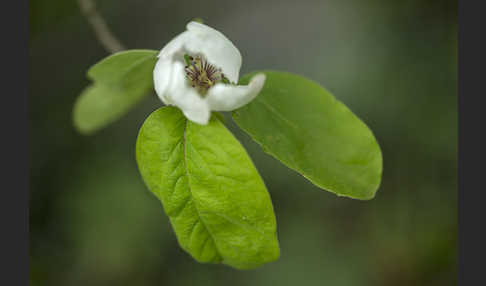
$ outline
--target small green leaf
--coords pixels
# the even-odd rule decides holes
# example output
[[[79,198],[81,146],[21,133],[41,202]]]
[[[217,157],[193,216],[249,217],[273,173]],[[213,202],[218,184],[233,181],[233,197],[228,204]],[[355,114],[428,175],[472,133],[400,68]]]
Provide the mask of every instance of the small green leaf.
[[[127,80],[129,81],[139,79],[147,81],[146,76],[148,75],[151,83],[153,80],[152,73],[157,57],[158,51],[152,50],[129,50],[115,53],[105,58],[90,68],[87,73],[88,77],[89,78],[96,82],[102,82],[106,84],[124,84]]]
[[[109,86],[102,84],[92,84],[85,89],[77,99],[74,109],[73,118],[75,125],[80,132],[84,134],[91,134],[115,121],[125,114],[138,102],[145,96],[145,92],[127,91],[113,86]]]
[[[249,104],[233,112],[233,117],[238,126],[249,134],[265,151],[305,177],[319,187],[339,195],[357,199],[369,199],[373,198],[380,184],[382,171],[382,155],[378,144],[370,129],[343,104],[334,98],[331,94],[318,84],[301,76],[288,73],[273,71],[262,71],[266,76],[266,82],[260,94]],[[241,80],[241,84],[246,84],[256,72],[244,76]]]
[[[73,115],[74,124],[81,133],[90,134],[95,132],[123,116],[153,89],[153,78],[152,74],[157,59],[156,56],[158,52],[150,50],[131,50],[114,54],[104,59],[88,70],[88,77],[95,82],[85,89],[78,98],[74,106]]]
[[[245,150],[237,140],[216,117],[212,117],[208,125],[198,125],[187,120],[179,109],[172,107],[164,107],[153,112],[145,121],[139,133],[136,148],[137,162],[142,176],[147,186],[161,201],[174,229],[181,247],[200,262],[223,263],[239,269],[250,269],[275,260],[279,257],[279,248],[276,233],[276,221],[270,197],[262,180]]]
[[[192,20],[193,21],[198,22],[202,24],[204,24],[204,20],[201,18],[197,17]]]

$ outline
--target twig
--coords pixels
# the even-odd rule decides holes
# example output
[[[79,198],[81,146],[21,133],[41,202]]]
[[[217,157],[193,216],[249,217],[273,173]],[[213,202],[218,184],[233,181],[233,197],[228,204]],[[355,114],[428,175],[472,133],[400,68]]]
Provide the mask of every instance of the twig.
[[[99,41],[108,52],[113,53],[126,49],[117,38],[113,34],[108,27],[106,23],[96,9],[95,4],[93,0],[77,0],[81,11],[88,21],[94,30],[97,38]]]

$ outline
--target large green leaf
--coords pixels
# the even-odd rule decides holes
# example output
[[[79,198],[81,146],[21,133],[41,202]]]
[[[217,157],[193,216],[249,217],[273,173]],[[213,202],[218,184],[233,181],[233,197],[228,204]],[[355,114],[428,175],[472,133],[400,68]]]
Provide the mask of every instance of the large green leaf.
[[[164,107],[153,112],[145,121],[137,139],[136,152],[139,169],[147,186],[161,201],[174,229],[181,247],[200,262],[223,263],[239,269],[250,269],[279,258],[279,248],[276,233],[276,221],[270,197],[262,180],[243,147],[214,115],[208,125],[199,125],[186,120],[180,110],[174,107]]]
[[[263,71],[266,75],[266,82],[260,94],[249,104],[233,112],[234,121],[257,142],[261,145],[264,151],[275,157],[290,168],[298,172],[319,187],[339,195],[359,199],[369,199],[373,198],[380,184],[382,171],[382,156],[378,143],[369,128],[343,104],[334,98],[331,94],[318,84],[303,77],[288,73],[273,71]],[[255,72],[241,78],[241,84],[247,84]]]
[[[88,77],[95,82],[85,89],[78,98],[75,104],[73,117],[74,123],[78,130],[83,133],[88,134],[95,132],[123,116],[153,89],[153,79],[152,72],[157,59],[157,51],[147,50],[130,50],[111,55],[93,66],[88,72]]]

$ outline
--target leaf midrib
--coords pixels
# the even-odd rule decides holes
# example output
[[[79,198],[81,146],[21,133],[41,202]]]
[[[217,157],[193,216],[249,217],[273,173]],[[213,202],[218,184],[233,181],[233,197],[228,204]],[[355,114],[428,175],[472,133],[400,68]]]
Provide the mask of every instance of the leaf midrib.
[[[187,137],[186,135],[188,126],[190,124],[189,120],[185,119],[186,122],[184,127],[183,134],[183,145],[184,155],[183,153],[184,161],[184,169],[185,175],[187,178],[187,183],[191,198],[193,201],[198,217],[198,219],[204,228],[208,233],[210,238],[213,242],[217,255],[222,259],[224,258],[221,254],[213,237],[213,235],[209,230],[200,215],[200,211],[197,205],[197,203],[192,192],[192,188],[191,187],[187,161],[187,143],[186,145]],[[203,254],[204,248],[207,242],[205,242],[205,243],[201,249],[201,255]],[[192,229],[191,234],[193,230]],[[190,240],[189,243],[190,245]]]
[[[346,194],[341,194],[333,189],[335,188],[327,186],[320,180],[318,176],[315,176],[306,170],[298,164],[293,164],[288,160],[281,158],[271,150],[268,146],[264,140],[261,140],[244,127],[240,126],[256,143],[263,147],[263,151],[283,163],[289,168],[295,171],[302,176],[311,182],[311,183],[319,188],[326,190],[337,195],[341,195],[353,198],[357,197]],[[299,128],[293,123],[286,119],[285,116],[275,109],[268,103],[261,98],[257,96],[256,101],[262,104],[267,110],[276,115],[276,118],[280,119],[280,121],[284,123],[293,129],[306,134],[309,134],[305,128]],[[295,165],[296,167],[292,166]]]

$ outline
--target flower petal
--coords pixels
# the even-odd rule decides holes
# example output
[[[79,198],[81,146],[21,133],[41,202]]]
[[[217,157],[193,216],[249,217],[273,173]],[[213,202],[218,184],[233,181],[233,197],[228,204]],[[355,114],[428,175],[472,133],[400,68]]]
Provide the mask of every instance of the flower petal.
[[[168,59],[159,58],[154,68],[153,75],[154,84],[154,88],[157,94],[164,104],[168,105],[172,104],[170,100],[166,95],[167,90],[169,86],[172,76],[171,72],[172,70],[172,61]]]
[[[188,31],[184,31],[184,32],[180,34],[174,38],[168,43],[164,46],[158,55],[159,58],[164,59],[173,59],[178,55],[183,56],[184,52],[184,45],[188,42],[190,37],[190,33]]]
[[[194,88],[188,86],[184,71],[184,65],[178,61],[172,63],[172,78],[166,94],[166,96],[171,103],[181,109],[185,116],[190,120],[203,125],[208,123],[210,116],[210,110],[207,101],[202,98]]]
[[[211,110],[229,111],[242,106],[246,104],[254,98],[262,88],[266,77],[262,74],[256,75],[247,86],[241,86],[229,85],[220,83],[209,89],[206,98],[201,97],[195,88],[189,87],[184,68],[184,54],[189,54],[194,56],[201,55],[211,64],[221,69],[225,76],[232,82],[238,82],[242,59],[240,53],[230,40],[217,30],[197,22],[191,22],[186,25],[187,30],[174,38],[160,51],[158,60],[154,69],[154,87],[158,96],[165,104],[178,106],[188,119],[200,124],[208,124]]]
[[[213,87],[209,89],[206,99],[211,110],[220,111],[230,111],[236,109],[245,105],[255,98],[261,90],[264,84],[266,78],[264,74],[261,73],[254,76],[247,86],[239,85],[235,85],[218,83]]]
[[[186,27],[189,36],[181,36],[181,38],[177,38],[173,40],[184,41],[184,46],[191,54],[201,54],[206,57],[207,61],[216,67],[221,68],[226,77],[232,82],[238,82],[239,76],[239,72],[242,62],[242,58],[240,53],[233,43],[220,32],[206,25],[193,21],[188,23]]]

